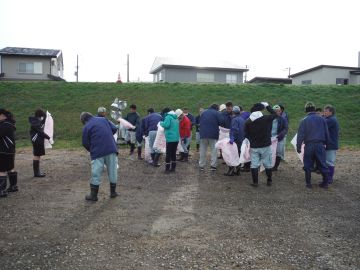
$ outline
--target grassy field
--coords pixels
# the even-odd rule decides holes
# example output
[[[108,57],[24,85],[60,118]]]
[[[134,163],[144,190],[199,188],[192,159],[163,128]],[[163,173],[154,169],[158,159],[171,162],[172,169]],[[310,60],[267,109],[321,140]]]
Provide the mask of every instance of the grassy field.
[[[134,83],[126,84],[104,83],[77,83],[55,82],[0,82],[0,107],[4,107],[10,110],[15,114],[17,122],[17,137],[19,146],[30,146],[28,117],[39,107],[52,113],[55,123],[55,148],[71,148],[80,146],[82,125],[79,120],[79,116],[82,111],[88,111],[95,114],[99,105],[108,108],[116,96],[125,101],[129,104],[137,104],[139,113],[143,116],[149,107],[153,107],[158,111],[165,107],[177,108],[188,107],[195,116],[200,105],[206,108],[212,103],[224,103],[229,100],[236,104],[241,104],[247,111],[255,102],[266,101],[271,104],[282,103],[285,107],[290,116],[290,127],[289,132],[291,137],[296,133],[299,122],[304,116],[303,108],[306,101],[313,101],[317,107],[322,107],[327,104],[331,104],[335,106],[341,129],[341,146],[360,148],[360,86],[322,86],[310,85],[302,86],[266,84],[260,85],[245,84],[241,85],[171,84],[166,83],[158,84],[148,84]]]

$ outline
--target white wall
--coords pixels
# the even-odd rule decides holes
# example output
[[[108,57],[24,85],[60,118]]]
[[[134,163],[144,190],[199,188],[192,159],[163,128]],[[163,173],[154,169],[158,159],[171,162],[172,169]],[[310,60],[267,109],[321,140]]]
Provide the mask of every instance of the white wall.
[[[292,78],[292,84],[299,85],[301,85],[303,80],[310,80],[313,82],[310,84],[336,84],[336,78],[346,78],[349,80],[349,84],[353,84],[352,80],[350,80],[350,72],[352,69],[329,68],[327,68],[326,66],[325,68],[321,68],[295,77],[296,78]]]

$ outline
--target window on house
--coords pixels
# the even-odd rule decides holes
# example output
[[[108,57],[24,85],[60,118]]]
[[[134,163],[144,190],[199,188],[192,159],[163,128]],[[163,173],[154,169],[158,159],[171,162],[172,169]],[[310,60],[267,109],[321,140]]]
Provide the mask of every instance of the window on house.
[[[348,85],[348,79],[346,78],[336,78],[336,84],[339,85]]]
[[[25,73],[38,74],[42,74],[42,63],[40,62],[35,62],[31,63],[19,63],[19,73]]]
[[[231,84],[236,84],[237,82],[237,75],[235,74],[226,74],[226,83]]]
[[[214,82],[214,74],[212,73],[197,73],[197,82]]]
[[[300,84],[304,85],[308,85],[312,84],[312,80],[304,80],[300,82],[302,83]]]

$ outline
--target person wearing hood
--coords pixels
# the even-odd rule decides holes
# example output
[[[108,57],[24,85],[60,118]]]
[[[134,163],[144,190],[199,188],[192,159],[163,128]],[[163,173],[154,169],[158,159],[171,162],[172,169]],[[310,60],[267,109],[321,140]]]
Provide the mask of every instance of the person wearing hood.
[[[46,117],[46,113],[41,109],[37,109],[34,114],[34,116],[30,116],[29,118],[29,122],[31,126],[30,131],[30,137],[32,142],[33,148],[33,165],[34,177],[45,177],[46,175],[47,174],[41,172],[40,169],[40,160],[41,156],[45,155],[45,151],[44,140],[46,139],[50,140],[50,138],[44,131]]]
[[[229,143],[232,144],[235,142],[237,146],[239,157],[240,155],[242,142],[244,139],[244,127],[245,121],[241,116],[240,111],[241,113],[241,110],[239,106],[234,106],[232,110],[232,111],[234,115],[231,122],[230,132],[229,136],[230,138]],[[240,175],[240,165],[236,166],[238,167],[230,166],[229,167],[227,172],[223,175],[228,176]]]
[[[327,188],[329,180],[329,171],[328,166],[326,163],[326,157],[325,148],[329,143],[329,134],[328,127],[326,121],[323,117],[316,113],[316,109],[314,103],[308,101],[305,105],[305,112],[307,115],[300,123],[298,130],[297,137],[297,143],[296,145],[298,153],[301,153],[301,147],[304,142],[304,147],[303,168],[305,172],[305,179],[307,188],[312,188],[311,179],[311,172],[313,169],[314,163],[316,163],[323,177],[323,181],[318,185],[322,188]]]
[[[16,129],[15,125],[15,121],[11,112],[5,109],[1,108],[0,111],[0,197],[6,197],[9,192],[18,192],[17,181],[17,173],[14,168],[15,156],[15,133]],[[7,178],[9,178],[10,185],[8,189],[6,189],[7,183]]]
[[[80,119],[84,126],[82,132],[82,144],[86,150],[90,152],[91,162],[91,167],[90,194],[84,198],[89,201],[97,201],[98,199],[97,195],[101,181],[101,176],[104,169],[104,165],[106,165],[110,186],[110,198],[114,198],[118,196],[116,191],[117,177],[118,154],[117,147],[113,134],[116,134],[117,128],[110,124],[108,120],[102,117],[94,117],[91,113],[85,112],[81,112]]]
[[[165,173],[175,172],[176,166],[176,153],[179,140],[180,136],[179,135],[179,122],[177,118],[177,116],[174,111],[169,109],[170,108],[164,108],[162,112],[162,113],[164,117],[164,121],[161,121],[160,124],[164,129],[165,136],[166,140],[166,144]]]
[[[188,162],[189,151],[189,147],[191,139],[191,130],[192,124],[188,117],[185,115],[181,109],[177,109],[174,113],[178,116],[179,124],[180,142],[183,149],[184,150],[180,153],[180,157],[177,161]]]
[[[271,142],[271,138],[272,122],[277,116],[275,112],[267,102],[255,103],[251,109],[251,114],[249,118],[245,124],[245,136],[249,139],[250,143],[251,162],[252,186],[257,187],[258,185],[258,174],[261,163],[264,165],[267,178],[267,185],[270,186],[272,185],[272,161]],[[266,108],[271,114],[269,115],[264,115],[261,111]]]

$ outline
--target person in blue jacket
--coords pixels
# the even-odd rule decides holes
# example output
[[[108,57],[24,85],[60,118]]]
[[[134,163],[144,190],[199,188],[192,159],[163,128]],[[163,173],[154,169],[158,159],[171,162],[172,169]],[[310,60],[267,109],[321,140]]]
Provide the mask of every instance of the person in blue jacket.
[[[233,103],[230,101],[229,101],[225,103],[226,109],[222,111],[221,110],[221,114],[223,118],[222,124],[221,126],[225,128],[230,129],[231,125],[232,117]]]
[[[326,105],[324,108],[324,116],[328,127],[329,137],[328,143],[326,146],[326,162],[328,166],[329,170],[329,184],[333,183],[333,178],[335,170],[335,167],[336,153],[338,149],[339,131],[339,125],[337,119],[335,115],[335,108],[331,105]]]
[[[316,113],[315,105],[311,102],[307,102],[305,105],[305,111],[307,115],[300,123],[298,130],[297,137],[297,152],[301,153],[302,142],[305,144],[303,161],[305,174],[306,187],[310,188],[312,187],[311,180],[311,172],[313,168],[315,161],[323,177],[323,181],[318,185],[323,188],[328,188],[329,172],[328,167],[326,163],[326,159],[325,148],[329,140],[329,136],[328,127],[325,119]]]
[[[223,125],[222,117],[218,110],[219,106],[216,104],[212,104],[208,109],[203,111],[200,116],[200,155],[199,164],[200,170],[204,170],[206,163],[206,157],[207,147],[210,146],[211,156],[211,165],[210,169],[214,171],[217,169],[217,149],[214,147],[219,137],[219,126]]]
[[[86,150],[90,152],[91,162],[91,174],[90,187],[91,193],[85,197],[86,200],[93,201],[97,201],[98,199],[97,195],[101,181],[101,176],[104,169],[104,165],[106,165],[110,186],[110,197],[114,198],[118,195],[116,191],[117,177],[118,154],[117,147],[113,134],[115,134],[117,130],[113,125],[110,125],[108,120],[102,117],[94,117],[90,112],[81,112],[80,119],[84,125],[82,133],[82,144]]]
[[[158,123],[162,120],[162,116],[158,113],[155,112],[153,108],[149,108],[148,111],[148,115],[142,119],[141,125],[141,129],[144,136],[149,138],[149,145],[152,161],[151,165],[157,167],[160,165],[158,164],[161,153],[155,149],[154,148],[153,146],[155,141],[156,136],[158,127]]]
[[[278,140],[276,152],[276,158],[274,166],[272,169],[273,171],[277,171],[280,164],[281,160],[284,160],[285,154],[285,138],[288,131],[288,127],[287,118],[283,117],[282,116],[282,111],[280,105],[274,105],[273,108],[276,113],[279,117],[275,118],[273,121],[273,128],[275,127],[276,129],[273,134],[273,132],[272,131],[272,136],[276,136]]]
[[[241,111],[239,106],[234,106],[232,111],[234,114],[231,123],[229,138],[230,137],[229,143],[232,144],[235,142],[237,146],[239,157],[240,155],[242,142],[243,142],[245,135],[244,126],[245,128],[245,120],[242,118],[240,113]],[[237,167],[231,166],[229,166],[228,171],[223,175],[228,176],[240,175],[240,163]]]

